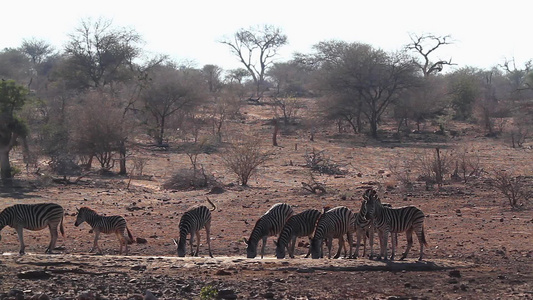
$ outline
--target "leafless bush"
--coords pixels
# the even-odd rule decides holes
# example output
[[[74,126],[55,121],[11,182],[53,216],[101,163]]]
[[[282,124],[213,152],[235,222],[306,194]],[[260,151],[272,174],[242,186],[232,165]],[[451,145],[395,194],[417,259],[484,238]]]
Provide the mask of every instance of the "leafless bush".
[[[246,138],[244,140],[232,143],[229,149],[224,154],[220,155],[222,162],[226,167],[227,169],[236,174],[242,186],[247,186],[249,180],[252,175],[254,175],[258,168],[260,166],[270,159],[273,154],[272,152],[263,150],[264,146],[262,146],[259,139],[255,138]]]
[[[455,169],[452,175],[452,179],[456,178],[461,180],[465,183],[472,178],[476,178],[480,177],[483,170],[481,167],[479,155],[473,151],[470,151],[466,148],[462,148],[457,151],[455,159]]]
[[[312,172],[309,172],[309,176],[307,182],[301,182],[302,186],[303,189],[310,192],[314,194],[318,194],[319,192],[324,194],[327,192],[324,184],[317,181],[316,180]]]
[[[516,208],[528,202],[532,196],[532,192],[525,176],[516,176],[511,172],[503,170],[496,170],[491,173],[490,177],[490,181],[491,185],[500,191],[508,200],[511,207]],[[519,203],[520,200],[523,200],[523,203]]]
[[[429,153],[427,152],[419,157],[417,168],[420,173],[420,175],[418,179],[426,182],[426,187],[428,190],[430,186],[436,183],[440,187],[442,184],[446,175],[450,173],[450,168],[452,164],[452,159],[451,155],[447,152],[441,152],[439,148],[436,148],[434,152]]]
[[[134,157],[132,159],[134,166],[133,165],[134,170],[136,170],[138,176],[142,176],[143,174],[144,167],[147,165],[148,161],[148,159],[147,158],[139,157]]]
[[[411,189],[413,185],[413,174],[412,170],[414,163],[412,159],[399,159],[393,160],[388,162],[388,168],[392,176],[406,188]]]
[[[191,169],[181,169],[175,172],[176,173],[161,186],[165,189],[182,190],[188,190],[201,189],[219,185],[214,176],[210,174],[206,174],[203,168],[197,172]]]
[[[322,174],[335,175],[344,175],[345,171],[341,170],[338,164],[334,162],[324,154],[326,150],[319,151],[313,148],[311,152],[306,151],[304,158],[306,162],[306,167],[307,167],[314,171],[317,171]]]

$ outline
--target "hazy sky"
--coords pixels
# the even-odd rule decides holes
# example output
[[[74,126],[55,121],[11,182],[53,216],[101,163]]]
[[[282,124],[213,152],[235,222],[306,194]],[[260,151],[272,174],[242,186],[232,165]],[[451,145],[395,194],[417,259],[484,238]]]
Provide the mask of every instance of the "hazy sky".
[[[410,42],[409,33],[419,34],[450,35],[455,42],[438,52],[438,58],[450,59],[460,67],[468,65],[487,69],[514,57],[519,65],[533,57],[533,20],[531,16],[533,5],[532,0],[480,1],[475,0],[421,1],[398,0],[384,1],[375,0],[351,1],[328,0],[324,1],[274,0],[261,1],[247,0],[130,1],[117,0],[65,1],[54,0],[42,1],[29,0],[25,1],[11,1],[1,4],[2,14],[0,21],[0,49],[20,46],[23,39],[36,38],[46,40],[60,50],[82,19],[102,17],[113,20],[113,26],[134,28],[145,40],[144,48],[154,54],[166,54],[176,60],[193,60],[198,68],[206,64],[216,64],[225,69],[241,67],[235,57],[231,55],[227,46],[216,42],[225,36],[229,36],[241,28],[264,24],[274,25],[281,28],[288,37],[289,44],[281,49],[278,61],[285,61],[291,58],[294,52],[310,53],[312,45],[321,41],[335,39],[350,42],[363,42],[388,51],[396,50]]]

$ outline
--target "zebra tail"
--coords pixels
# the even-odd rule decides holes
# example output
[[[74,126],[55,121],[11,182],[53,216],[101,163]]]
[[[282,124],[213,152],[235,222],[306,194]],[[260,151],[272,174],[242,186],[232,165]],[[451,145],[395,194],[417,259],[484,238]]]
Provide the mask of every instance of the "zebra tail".
[[[215,204],[207,197],[206,198],[207,200],[210,205],[212,205],[213,208],[209,210],[211,211],[215,211],[217,208]]]
[[[60,233],[61,233],[63,238],[65,237],[65,233],[64,229],[63,224],[64,215],[63,215],[61,220],[60,223]]]
[[[128,242],[129,244],[133,244],[134,242],[134,238],[131,232],[127,226],[126,227],[126,228],[129,240]]]

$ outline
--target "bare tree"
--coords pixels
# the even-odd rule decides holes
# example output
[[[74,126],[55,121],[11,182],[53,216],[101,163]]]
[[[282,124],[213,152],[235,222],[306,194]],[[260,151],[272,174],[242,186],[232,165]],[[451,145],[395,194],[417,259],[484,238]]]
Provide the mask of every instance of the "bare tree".
[[[415,59],[415,63],[422,72],[425,78],[431,75],[436,74],[442,71],[445,65],[449,66],[453,65],[451,57],[448,61],[439,59],[436,61],[432,61],[430,57],[441,47],[446,45],[453,44],[450,35],[442,36],[437,36],[429,34],[424,34],[420,35],[414,34],[410,34],[411,43],[406,46],[406,49],[411,50],[419,54],[420,59]]]
[[[282,33],[281,29],[271,25],[251,27],[248,29],[241,29],[234,34],[231,38],[227,38],[220,41],[223,44],[228,45],[232,53],[237,56],[240,61],[252,77],[256,87],[255,96],[257,101],[261,99],[265,90],[265,73],[268,67],[272,62],[273,58],[277,55],[278,49],[287,43],[287,36]]]

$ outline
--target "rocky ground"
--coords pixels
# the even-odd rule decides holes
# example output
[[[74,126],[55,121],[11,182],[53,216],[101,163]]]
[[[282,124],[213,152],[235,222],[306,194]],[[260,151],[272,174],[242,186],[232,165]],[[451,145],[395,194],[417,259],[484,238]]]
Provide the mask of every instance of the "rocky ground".
[[[13,187],[0,190],[1,208],[18,203],[56,202],[65,208],[64,226],[67,236],[59,238],[57,254],[43,255],[50,238],[46,230],[35,232],[25,231],[26,255],[18,256],[18,241],[14,229],[3,228],[0,249],[0,299],[143,299],[147,290],[158,299],[331,299],[533,299],[533,204],[528,202],[520,209],[512,209],[500,193],[488,185],[485,177],[471,178],[468,183],[448,182],[440,188],[426,189],[422,182],[407,190],[400,185],[387,167],[392,161],[416,158],[437,146],[445,150],[467,145],[485,168],[512,169],[522,175],[533,175],[533,154],[529,149],[511,149],[502,142],[471,135],[445,141],[427,138],[399,143],[379,142],[347,134],[339,136],[324,131],[312,142],[298,134],[281,136],[274,160],[268,162],[245,188],[235,185],[235,178],[223,168],[216,154],[199,156],[203,166],[224,185],[225,193],[207,195],[209,190],[183,191],[165,190],[160,187],[175,172],[189,166],[188,159],[183,153],[145,149],[139,151],[148,161],[143,177],[88,176],[76,184],[64,185],[43,182],[34,175],[26,174]],[[247,259],[243,237],[248,237],[257,219],[276,202],[291,203],[296,213],[307,209],[343,205],[358,211],[362,192],[369,187],[377,188],[383,200],[395,206],[416,205],[426,213],[425,227],[429,245],[423,262],[417,262],[419,247],[416,238],[407,262],[383,262],[366,259],[305,259],[307,240],[299,239],[296,259],[274,259],[273,238],[269,238],[265,258]],[[177,258],[176,249],[171,239],[178,237],[178,221],[185,210],[204,203],[206,195],[218,206],[213,213],[212,242],[214,258],[208,258],[204,231],[201,235],[200,258]],[[118,243],[115,236],[102,236],[100,243],[105,255],[89,254],[93,236],[88,225],[74,227],[76,208],[86,205],[105,215],[124,215],[134,236],[142,242],[131,245],[129,256],[118,256]],[[315,175],[315,180],[324,184],[327,194],[313,194],[303,189],[301,183],[309,178],[309,169],[304,167],[303,155],[314,148],[324,151],[348,173],[340,176]],[[403,251],[406,243],[404,235],[399,236],[399,252]],[[261,122],[247,120],[247,124],[263,127]],[[258,119],[250,112],[248,118]]]

